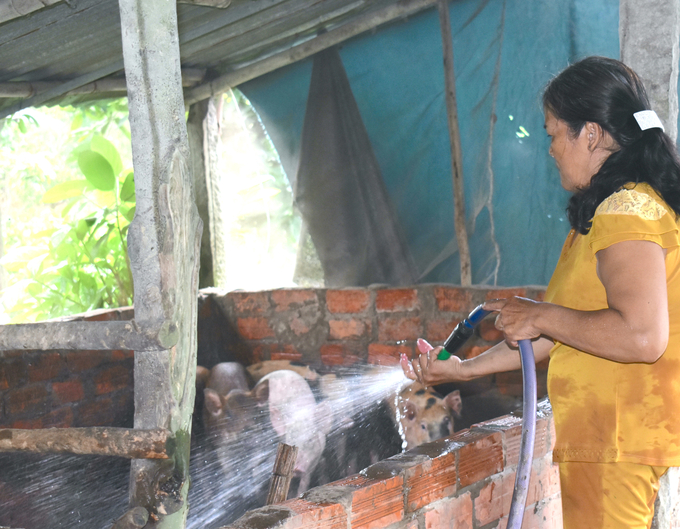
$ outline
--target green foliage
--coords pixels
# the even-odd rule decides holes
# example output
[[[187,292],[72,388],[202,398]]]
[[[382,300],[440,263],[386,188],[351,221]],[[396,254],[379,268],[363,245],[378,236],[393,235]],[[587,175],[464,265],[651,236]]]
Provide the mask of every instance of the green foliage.
[[[94,309],[131,305],[133,292],[126,243],[127,230],[134,213],[135,200],[133,174],[125,166],[119,149],[102,134],[107,131],[113,137],[111,123],[116,124],[119,138],[128,136],[125,123],[116,119],[121,105],[104,104],[100,106],[93,105],[80,109],[71,109],[72,120],[69,134],[62,146],[71,149],[59,176],[36,175],[43,185],[41,200],[43,227],[15,237],[6,254],[0,261],[10,277],[10,286],[3,290],[1,300],[12,322],[36,321]],[[10,187],[6,177],[4,185]]]

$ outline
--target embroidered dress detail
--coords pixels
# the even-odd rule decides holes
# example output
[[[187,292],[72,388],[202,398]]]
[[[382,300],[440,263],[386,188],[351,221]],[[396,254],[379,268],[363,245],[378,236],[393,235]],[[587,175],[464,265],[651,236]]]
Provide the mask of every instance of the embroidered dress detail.
[[[623,189],[606,198],[596,209],[594,216],[605,214],[634,215],[642,218],[646,220],[658,220],[668,213],[666,209],[647,194],[639,192],[633,189]]]

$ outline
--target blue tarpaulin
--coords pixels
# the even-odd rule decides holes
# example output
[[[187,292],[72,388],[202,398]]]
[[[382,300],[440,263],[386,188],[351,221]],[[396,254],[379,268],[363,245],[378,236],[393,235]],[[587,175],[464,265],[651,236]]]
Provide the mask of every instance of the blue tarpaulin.
[[[519,2],[499,0],[467,0],[450,2],[459,124],[462,142],[467,224],[471,255],[473,285],[547,285],[569,227],[564,212],[568,196],[560,186],[558,173],[548,153],[549,143],[543,128],[541,92],[548,80],[571,62],[588,55],[619,56],[618,21],[619,0],[531,0]],[[450,149],[445,100],[441,34],[437,9],[430,9],[414,17],[381,27],[375,32],[347,41],[338,49],[400,225],[417,270],[418,282],[459,283],[460,268],[455,235]],[[293,186],[298,167],[302,132],[313,61],[309,59],[276,71],[239,87],[254,105],[270,135]]]

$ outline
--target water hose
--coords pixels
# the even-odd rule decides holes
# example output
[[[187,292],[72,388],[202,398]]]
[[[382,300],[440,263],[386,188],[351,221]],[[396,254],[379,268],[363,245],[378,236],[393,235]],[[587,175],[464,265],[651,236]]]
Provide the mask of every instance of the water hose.
[[[519,346],[523,379],[523,404],[522,433],[519,459],[508,521],[507,529],[517,529],[521,528],[527,497],[534,451],[537,407],[537,389],[534,352],[530,340],[519,340]],[[465,319],[458,324],[444,343],[443,348],[437,356],[438,360],[447,360],[472,336],[474,329],[490,312],[483,309],[481,305],[473,310]]]

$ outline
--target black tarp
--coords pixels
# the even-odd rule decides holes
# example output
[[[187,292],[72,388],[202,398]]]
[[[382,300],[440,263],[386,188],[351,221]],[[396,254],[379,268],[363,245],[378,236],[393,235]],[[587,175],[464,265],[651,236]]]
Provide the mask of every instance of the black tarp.
[[[299,167],[295,187],[295,200],[314,243],[324,271],[326,287],[362,286],[377,283],[396,285],[409,285],[415,283],[417,275],[412,258],[405,243],[366,130],[339,55],[334,48],[315,55],[302,135]]]

